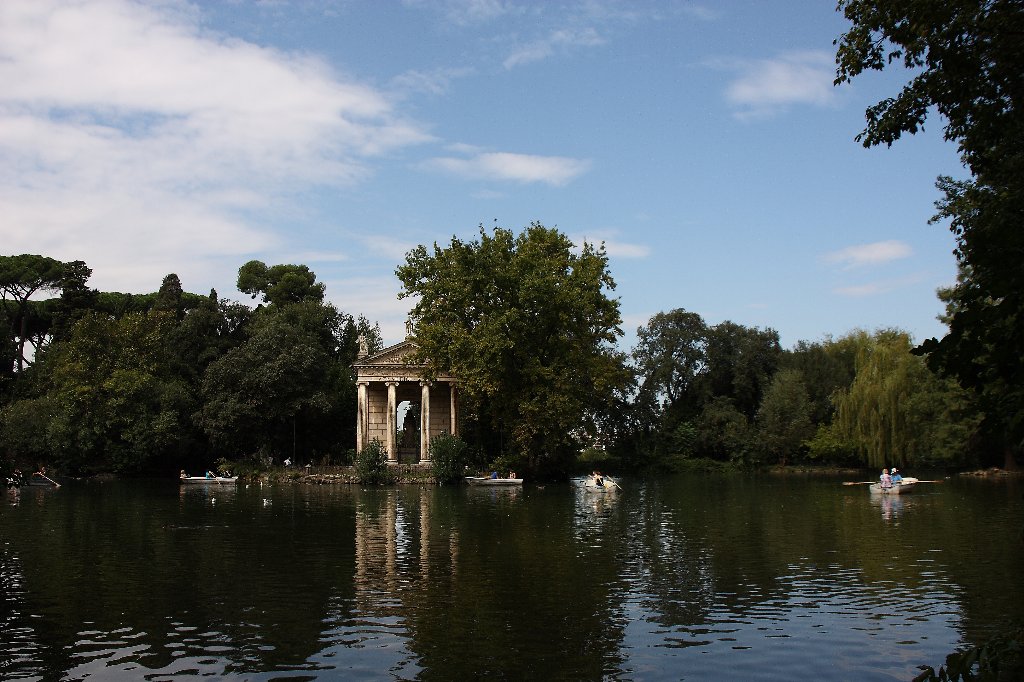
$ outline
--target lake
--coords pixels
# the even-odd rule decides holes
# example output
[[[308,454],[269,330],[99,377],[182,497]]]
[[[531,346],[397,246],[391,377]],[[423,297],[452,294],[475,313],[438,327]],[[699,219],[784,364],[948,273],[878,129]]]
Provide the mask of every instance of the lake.
[[[0,495],[0,678],[52,680],[168,680],[199,676],[245,680],[388,679],[790,680],[794,679],[911,680],[922,663],[938,667],[960,643],[982,640],[1024,609],[1023,552],[1024,502],[1020,481],[953,478],[901,496],[871,496],[864,486],[842,486],[836,478],[762,475],[685,476],[656,480],[624,480],[617,494],[588,493],[569,484],[527,485],[521,489],[415,486],[385,488],[261,484],[179,486],[176,481],[70,482],[58,489],[25,488]]]

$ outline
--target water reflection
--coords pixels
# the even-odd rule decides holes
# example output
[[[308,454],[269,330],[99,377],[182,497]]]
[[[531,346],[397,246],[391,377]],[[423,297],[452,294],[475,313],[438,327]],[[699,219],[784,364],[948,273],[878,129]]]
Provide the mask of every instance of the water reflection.
[[[882,519],[887,522],[898,522],[903,512],[904,501],[902,495],[872,495],[870,501],[873,506],[880,507]]]
[[[859,679],[912,678],[921,662],[937,665],[968,630],[996,626],[1001,614],[1024,609],[1017,576],[1022,552],[1014,543],[1024,515],[1019,495],[951,487],[919,498],[858,495],[839,486],[769,479],[683,478],[630,483],[614,495],[590,494],[568,485],[523,488],[291,486],[219,488],[136,483],[72,486],[0,508],[0,678],[161,679],[196,675],[260,680],[331,678],[516,678],[769,679],[778,675]],[[987,552],[977,541],[981,527],[997,551]]]

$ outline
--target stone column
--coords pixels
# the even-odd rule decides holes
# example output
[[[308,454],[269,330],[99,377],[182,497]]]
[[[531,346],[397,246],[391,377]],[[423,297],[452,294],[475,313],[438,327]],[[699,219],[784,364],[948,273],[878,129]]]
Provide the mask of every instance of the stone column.
[[[366,438],[368,431],[368,405],[367,394],[369,382],[363,381],[357,382],[357,414],[356,451],[361,452],[366,443]]]
[[[429,464],[430,460],[429,450],[430,438],[430,382],[426,381],[421,381],[421,400],[420,415],[421,419],[420,430],[420,464]]]
[[[458,436],[457,427],[457,385],[453,382],[449,382],[450,396],[450,434],[454,436]]]
[[[386,441],[385,445],[387,449],[389,463],[396,464],[398,460],[396,417],[397,404],[396,403],[396,394],[397,382],[393,381],[386,382],[387,390],[387,407],[386,424],[387,428]]]

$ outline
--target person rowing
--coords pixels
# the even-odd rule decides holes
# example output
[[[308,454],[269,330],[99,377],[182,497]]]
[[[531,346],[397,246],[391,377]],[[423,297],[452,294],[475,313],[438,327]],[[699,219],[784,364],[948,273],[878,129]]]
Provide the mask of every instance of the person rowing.
[[[892,488],[893,482],[888,468],[884,468],[880,477],[880,487],[883,489],[888,489]]]

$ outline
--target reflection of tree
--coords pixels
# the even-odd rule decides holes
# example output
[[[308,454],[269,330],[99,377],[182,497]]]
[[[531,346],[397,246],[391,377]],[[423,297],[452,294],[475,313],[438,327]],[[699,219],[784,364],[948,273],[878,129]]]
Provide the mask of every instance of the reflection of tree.
[[[26,660],[38,655],[44,648],[38,643],[32,623],[31,614],[26,605],[24,579],[20,560],[12,553],[8,544],[4,543],[0,545],[0,634],[0,661]],[[16,489],[12,492],[7,492],[12,504],[20,503],[20,497]],[[18,671],[26,676],[30,674],[38,675],[43,671],[32,668]],[[0,671],[5,666],[0,665]]]
[[[19,646],[30,660],[17,670],[47,679],[76,678],[103,671],[216,676],[349,668],[425,679],[506,678],[595,679],[641,673],[642,649],[703,644],[712,655],[727,650],[727,637],[764,640],[782,626],[790,632],[811,626],[876,629],[870,636],[894,636],[914,619],[958,626],[974,642],[998,628],[1004,615],[1024,608],[1024,589],[1018,580],[1021,549],[987,554],[982,570],[970,550],[982,539],[1017,537],[1009,520],[1020,516],[1019,486],[981,482],[943,484],[948,494],[908,494],[900,517],[887,521],[866,491],[798,479],[681,477],[629,485],[620,495],[588,495],[558,485],[504,491],[461,487],[198,487],[116,483],[70,484],[57,491],[23,490],[17,508],[0,510],[0,654]]]
[[[448,679],[489,677],[594,679],[617,669],[620,626],[609,626],[614,605],[610,592],[616,576],[615,564],[603,556],[599,560],[565,538],[571,537],[572,510],[562,488],[539,500],[518,490],[483,490],[445,487],[439,489],[397,490],[360,510],[356,579],[360,616],[375,622],[401,623],[422,668],[421,677]]]
[[[24,576],[25,610],[41,617],[36,621],[48,646],[40,655],[47,677],[57,678],[73,664],[68,652],[76,652],[84,640],[130,643],[138,654],[127,659],[148,670],[174,671],[198,659],[209,661],[203,671],[222,674],[240,670],[270,670],[308,667],[307,659],[318,650],[325,603],[331,595],[351,591],[350,562],[329,559],[339,548],[332,536],[352,537],[352,522],[339,507],[315,523],[295,509],[298,499],[276,496],[267,507],[258,506],[261,491],[198,489],[178,497],[178,491],[160,485],[144,496],[124,485],[63,486],[59,502],[55,495],[19,517],[16,545],[26,568]],[[324,572],[325,566],[340,565],[343,571]]]
[[[628,535],[627,563],[626,571],[636,572],[638,597],[642,605],[654,614],[653,621],[665,626],[704,622],[708,611],[715,601],[715,578],[713,566],[702,539],[703,532],[698,529],[690,529],[679,523],[686,517],[680,516],[659,486],[646,486],[633,512],[630,524],[633,529]]]

